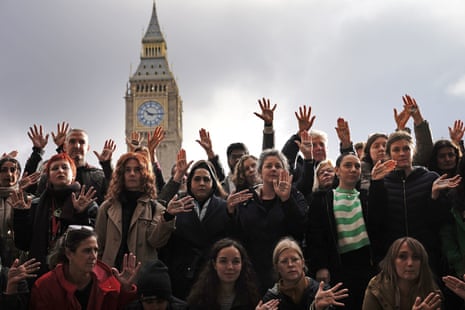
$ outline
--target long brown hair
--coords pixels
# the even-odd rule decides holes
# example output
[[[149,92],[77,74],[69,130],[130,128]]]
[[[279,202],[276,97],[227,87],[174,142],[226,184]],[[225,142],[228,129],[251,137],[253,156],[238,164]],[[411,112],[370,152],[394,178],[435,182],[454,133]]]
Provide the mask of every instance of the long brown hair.
[[[405,242],[409,248],[413,253],[416,256],[420,259],[420,269],[419,276],[416,283],[415,283],[410,292],[413,297],[419,296],[423,299],[431,292],[438,290],[438,288],[434,280],[433,275],[428,262],[428,255],[422,244],[416,239],[409,237],[405,237],[397,239],[393,242],[388,250],[386,255],[380,263],[381,272],[380,273],[381,281],[386,281],[391,285],[393,290],[397,287],[398,276],[396,271],[395,262],[401,247]]]
[[[119,159],[114,170],[107,194],[106,199],[118,200],[120,194],[125,188],[124,178],[125,168],[127,162],[132,159],[136,160],[141,167],[142,181],[143,186],[142,191],[150,197],[150,198],[155,199],[157,197],[155,185],[155,177],[152,170],[148,168],[150,167],[147,157],[139,153],[129,152],[122,155]]]

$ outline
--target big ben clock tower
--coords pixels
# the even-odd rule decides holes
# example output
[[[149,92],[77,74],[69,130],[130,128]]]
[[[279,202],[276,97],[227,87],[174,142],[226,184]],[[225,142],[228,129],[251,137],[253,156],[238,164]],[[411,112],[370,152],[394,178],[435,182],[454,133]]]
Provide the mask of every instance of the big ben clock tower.
[[[167,47],[159,25],[154,0],[151,19],[147,30],[142,40],[142,47],[139,66],[136,71],[130,78],[127,87],[125,99],[126,103],[126,127],[125,131],[126,137],[131,137],[131,132],[138,132],[142,134],[146,144],[148,132],[153,133],[156,126],[162,126],[167,134],[157,149],[157,156],[165,177],[170,175],[171,166],[176,162],[176,156],[182,144],[182,104],[177,85],[167,61]]]

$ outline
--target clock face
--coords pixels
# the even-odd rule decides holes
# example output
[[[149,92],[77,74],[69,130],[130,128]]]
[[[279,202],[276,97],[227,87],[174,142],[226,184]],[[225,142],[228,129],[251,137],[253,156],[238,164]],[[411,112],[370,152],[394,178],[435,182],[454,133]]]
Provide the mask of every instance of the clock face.
[[[165,113],[162,105],[155,101],[145,101],[139,108],[137,112],[137,116],[139,121],[145,126],[151,127],[160,124],[163,119]]]

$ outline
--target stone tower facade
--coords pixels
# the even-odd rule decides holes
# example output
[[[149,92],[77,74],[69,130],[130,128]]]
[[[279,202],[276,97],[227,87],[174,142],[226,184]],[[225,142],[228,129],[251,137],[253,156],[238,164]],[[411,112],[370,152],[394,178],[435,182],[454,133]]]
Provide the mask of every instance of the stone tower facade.
[[[182,144],[182,103],[176,81],[169,67],[167,57],[167,46],[160,28],[157,15],[155,2],[154,1],[151,19],[147,30],[142,40],[142,47],[139,65],[127,84],[125,99],[126,105],[126,125],[125,131],[126,137],[130,138],[132,132],[138,132],[144,136],[144,143],[147,143],[147,133],[152,133],[157,126],[162,126],[166,133],[165,138],[157,148],[157,157],[165,178],[169,178],[172,165],[176,162],[176,156]]]

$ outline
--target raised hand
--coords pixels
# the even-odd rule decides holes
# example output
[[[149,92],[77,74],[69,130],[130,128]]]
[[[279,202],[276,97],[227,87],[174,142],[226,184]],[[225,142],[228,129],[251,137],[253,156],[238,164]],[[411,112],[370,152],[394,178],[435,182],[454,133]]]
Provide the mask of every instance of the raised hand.
[[[312,116],[311,113],[311,108],[309,105],[308,108],[304,105],[304,106],[299,107],[299,111],[294,113],[298,121],[299,133],[298,131],[299,136],[301,132],[310,130],[312,126],[316,116]]]
[[[160,143],[165,137],[166,133],[162,126],[157,126],[151,136],[150,132],[148,133],[147,142],[147,146],[149,150],[152,162],[155,162],[156,154],[156,149]]]
[[[343,119],[345,118],[338,118],[337,121],[337,127],[335,127],[338,137],[341,143],[342,148],[346,148],[350,147],[351,143],[350,129],[348,123],[349,122]]]
[[[194,198],[190,196],[186,196],[180,199],[178,199],[178,195],[176,194],[169,202],[167,207],[166,212],[174,216],[180,213],[184,213],[191,212],[194,206]]]
[[[394,119],[396,123],[397,129],[398,130],[405,130],[406,125],[410,117],[410,114],[408,110],[409,109],[404,106],[403,110],[399,113],[398,112],[396,108],[392,109],[394,110]]]
[[[181,183],[182,179],[186,175],[189,168],[193,162],[194,161],[187,162],[186,155],[186,151],[182,148],[178,151],[176,164],[175,168],[175,172],[173,176],[173,180],[179,183]]]
[[[381,160],[377,161],[372,169],[371,175],[371,179],[374,180],[380,180],[382,179],[388,174],[396,168],[397,162],[391,159],[383,162]]]
[[[18,152],[17,150],[13,150],[8,153],[3,153],[1,157],[2,158],[8,157],[12,158],[16,158],[17,154],[18,156]]]
[[[96,190],[91,186],[86,192],[86,186],[82,185],[78,198],[76,195],[73,191],[72,196],[72,202],[73,206],[77,213],[81,213],[85,211],[89,205],[97,199],[95,196],[96,194]]]
[[[141,266],[141,262],[137,262],[137,259],[135,255],[131,253],[128,254],[124,254],[122,267],[122,271],[120,272],[115,268],[113,266],[112,271],[113,274],[121,284],[121,289],[124,291],[130,291],[132,288],[136,278],[138,272]]]
[[[259,98],[258,102],[262,111],[261,114],[254,112],[255,115],[260,118],[264,121],[265,125],[269,125],[273,124],[274,112],[277,106],[275,103],[271,108],[270,100],[263,97],[261,101]]]
[[[324,290],[325,282],[321,281],[317,292],[315,296],[315,305],[317,310],[324,309],[330,306],[344,306],[344,303],[338,301],[349,296],[347,288],[341,288],[343,283],[338,283],[334,286],[328,290]]]
[[[432,292],[428,294],[426,298],[422,301],[420,297],[416,298],[413,307],[412,305],[412,310],[440,310],[441,302],[441,295],[437,292]]]
[[[94,153],[100,162],[103,162],[111,160],[112,156],[112,155],[116,149],[116,144],[113,139],[109,139],[105,141],[103,149],[101,153],[99,153],[96,151],[94,151]]]
[[[282,169],[279,176],[279,180],[274,180],[273,185],[274,190],[276,194],[280,199],[283,203],[289,199],[291,191],[292,186],[292,182],[293,176],[289,174],[286,170]]]
[[[137,148],[141,146],[143,138],[141,134],[137,132],[132,132],[131,134],[131,138],[126,138],[126,142],[130,152],[134,152]]]
[[[209,132],[206,129],[202,128],[199,131],[199,138],[201,138],[195,141],[206,151],[206,152],[209,159],[214,157],[214,153],[212,147],[212,143]]]
[[[304,159],[311,160],[313,159],[313,147],[312,138],[308,131],[303,131],[300,133],[301,141],[296,140],[294,141],[298,146],[304,157]]]
[[[465,131],[465,129],[463,121],[459,120],[455,120],[454,123],[453,127],[448,127],[449,131],[449,135],[451,140],[455,145],[459,146],[462,139],[464,135]]]
[[[34,123],[33,127],[29,127],[29,131],[27,134],[28,136],[31,140],[33,144],[33,147],[41,149],[41,150],[44,149],[48,142],[49,134],[44,135],[44,133],[42,125],[39,126],[39,127],[35,124]]]
[[[243,190],[229,195],[227,199],[227,207],[228,213],[233,214],[237,205],[246,201],[252,198],[254,194],[250,192],[248,188]]]
[[[21,190],[23,190],[34,184],[35,184],[39,181],[41,174],[41,173],[37,171],[29,175],[28,174],[27,172],[24,172],[23,176],[21,178],[18,183]]]
[[[57,131],[56,135],[53,131],[51,134],[55,144],[59,147],[63,145],[66,139],[66,137],[70,128],[70,124],[64,121],[60,124],[61,123],[57,123]]]
[[[19,190],[18,191],[14,191],[10,194],[11,204],[14,209],[30,209],[31,206],[32,198],[30,197],[26,194],[26,198],[25,196],[23,192],[24,191]]]
[[[410,115],[413,119],[414,121],[414,125],[416,125],[420,124],[423,120],[419,107],[415,99],[407,94],[402,97],[404,104],[404,109],[407,110]]]
[[[41,262],[37,262],[35,258],[32,258],[20,265],[19,259],[15,259],[8,272],[8,277],[6,290],[6,294],[15,294],[18,292],[17,289],[18,283],[24,279],[38,277],[35,273],[40,267]]]

